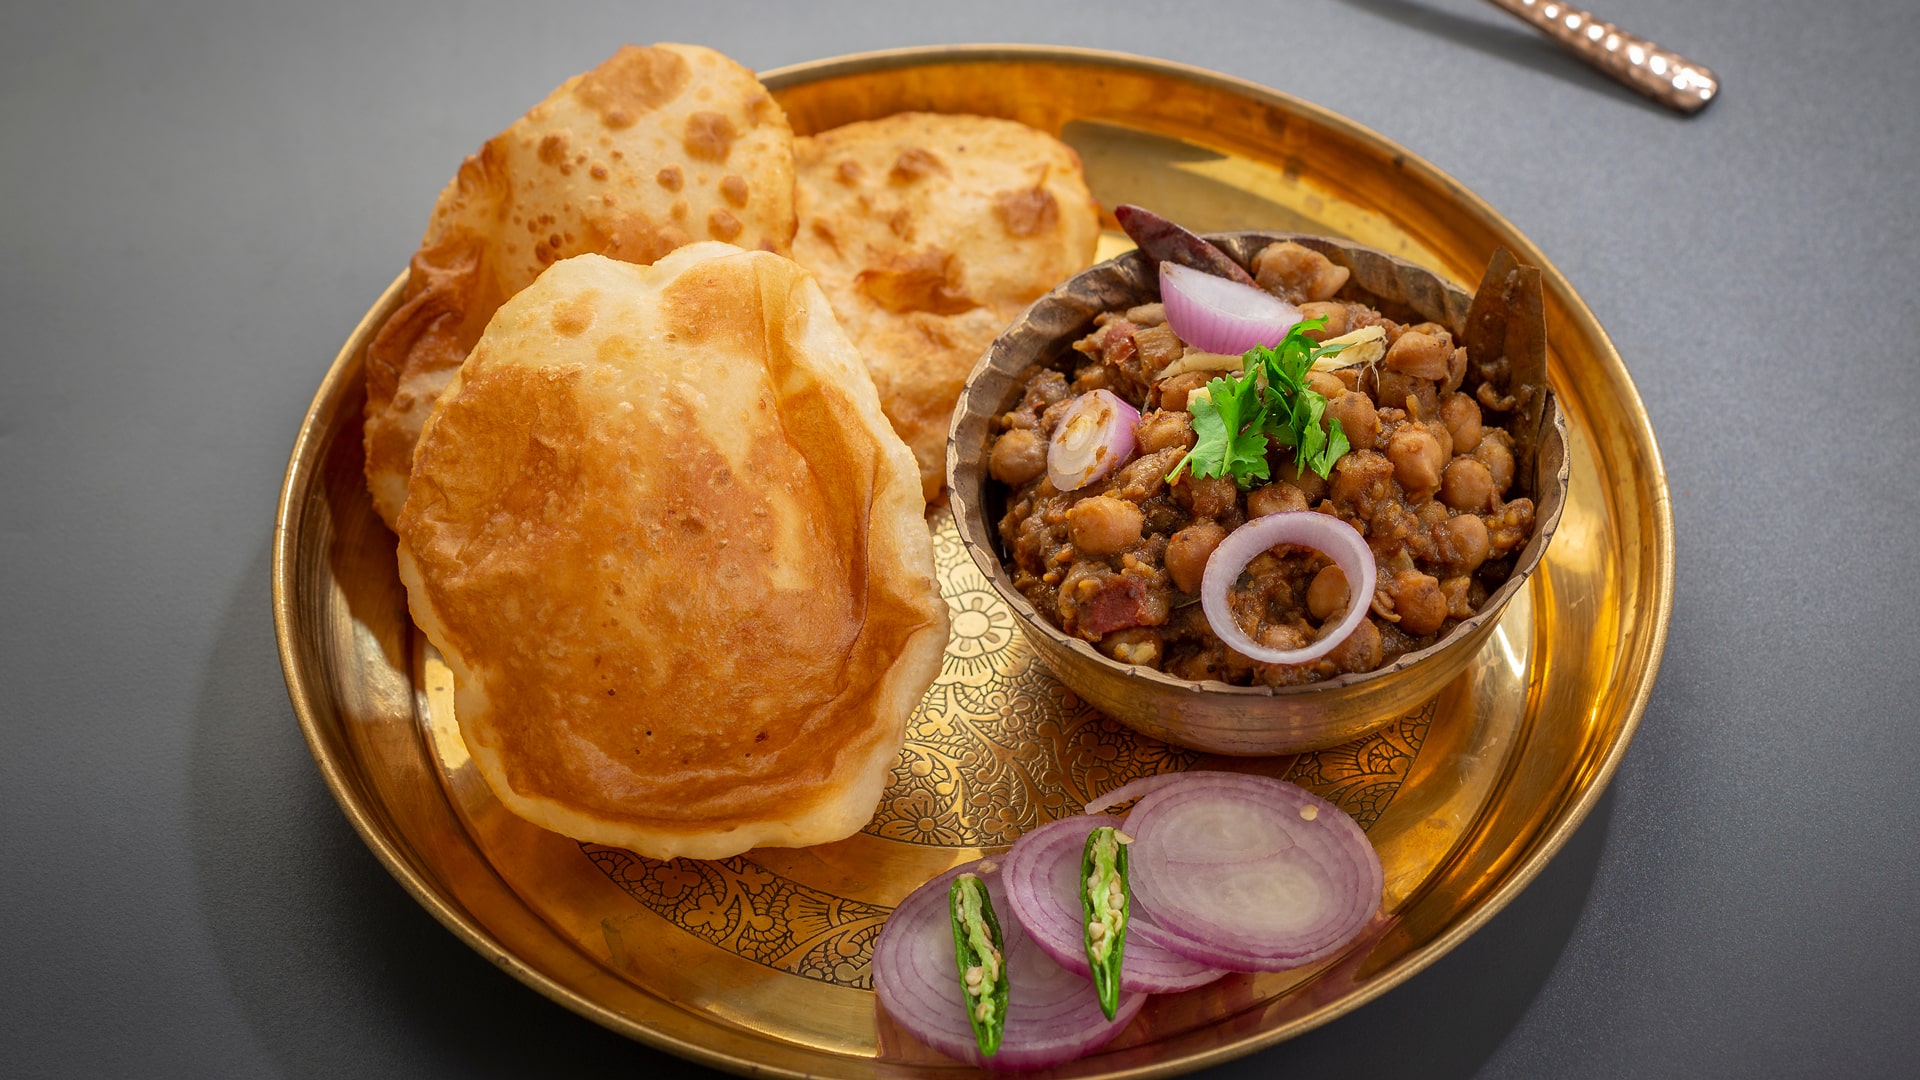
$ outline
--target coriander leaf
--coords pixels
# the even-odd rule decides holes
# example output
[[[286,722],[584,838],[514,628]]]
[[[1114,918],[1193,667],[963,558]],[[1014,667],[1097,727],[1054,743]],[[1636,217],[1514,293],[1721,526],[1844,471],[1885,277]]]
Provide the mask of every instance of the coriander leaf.
[[[1207,383],[1204,396],[1197,394],[1188,401],[1197,442],[1166,477],[1172,483],[1184,466],[1197,478],[1231,477],[1241,488],[1249,487],[1253,479],[1266,479],[1269,474],[1266,460],[1265,409],[1257,388],[1257,370],[1250,369],[1238,379],[1216,378]]]
[[[1304,389],[1295,398],[1290,420],[1296,440],[1295,453],[1301,468],[1310,468],[1326,444],[1327,436],[1319,421],[1326,405],[1326,399],[1318,393]]]
[[[1295,325],[1277,346],[1252,349],[1246,355],[1246,363],[1264,376],[1266,384],[1262,397],[1264,420],[1263,429],[1273,445],[1294,448],[1297,468],[1328,476],[1335,461],[1351,447],[1335,420],[1331,432],[1321,426],[1328,399],[1306,386],[1306,378],[1314,362],[1322,356],[1338,354],[1346,345],[1321,346],[1306,334],[1325,326],[1325,318],[1314,318]]]
[[[1328,444],[1319,459],[1309,463],[1309,467],[1324,478],[1328,477],[1335,463],[1351,449],[1350,443],[1339,420],[1337,418],[1329,420],[1328,433]]]

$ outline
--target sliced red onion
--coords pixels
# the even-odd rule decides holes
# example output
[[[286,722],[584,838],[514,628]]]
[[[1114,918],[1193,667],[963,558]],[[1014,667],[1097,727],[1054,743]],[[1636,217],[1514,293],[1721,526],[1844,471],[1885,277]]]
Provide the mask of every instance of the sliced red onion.
[[[882,1006],[901,1027],[936,1050],[958,1059],[998,1070],[1040,1069],[1072,1060],[1104,1045],[1122,1031],[1146,1002],[1144,993],[1122,993],[1114,1021],[1105,1019],[1090,981],[1056,964],[1010,916],[999,918],[1010,989],[1008,1011],[1000,1048],[990,1059],[981,1055],[967,1017],[955,962],[948,893],[953,878],[965,871],[981,876],[997,912],[1011,912],[1001,868],[983,860],[951,869],[915,890],[891,913],[875,945],[872,969],[875,992]]]
[[[1371,549],[1357,531],[1339,518],[1314,511],[1289,511],[1253,518],[1229,534],[1210,555],[1203,573],[1200,597],[1209,626],[1228,647],[1256,661],[1274,664],[1300,664],[1318,660],[1347,639],[1367,615],[1377,582],[1377,568]],[[1349,602],[1341,620],[1323,629],[1317,640],[1302,648],[1289,650],[1269,648],[1255,643],[1234,619],[1227,597],[1243,569],[1260,553],[1281,544],[1310,548],[1328,556],[1344,572],[1349,586]]]
[[[1139,420],[1139,411],[1106,389],[1098,389],[1080,395],[1064,414],[1051,440],[1047,462],[1048,478],[1056,490],[1064,492],[1076,490],[1108,476],[1133,454],[1136,444],[1135,427]]]
[[[1003,858],[1003,874],[1009,909],[1031,939],[1059,965],[1085,977],[1090,971],[1085,949],[1080,892],[1081,860],[1088,836],[1095,827],[1112,823],[1112,819],[1097,815],[1081,815],[1049,822],[1023,834]],[[1145,916],[1135,906],[1128,915],[1128,934],[1122,951],[1121,989],[1149,993],[1175,992],[1211,983],[1227,973],[1223,970],[1188,960],[1138,935]]]
[[[1297,308],[1267,291],[1170,262],[1159,263],[1159,281],[1168,324],[1183,342],[1205,352],[1238,355],[1256,346],[1276,346],[1302,317]]]
[[[1128,819],[1130,875],[1134,902],[1157,928],[1144,937],[1198,962],[1244,971],[1286,970],[1319,960],[1344,948],[1366,927],[1379,908],[1384,877],[1378,856],[1357,824],[1335,805],[1293,785],[1263,776],[1200,771],[1184,774],[1185,782],[1143,796]],[[1253,858],[1224,858],[1230,852],[1265,852]],[[1274,851],[1276,834],[1285,836],[1285,845]]]

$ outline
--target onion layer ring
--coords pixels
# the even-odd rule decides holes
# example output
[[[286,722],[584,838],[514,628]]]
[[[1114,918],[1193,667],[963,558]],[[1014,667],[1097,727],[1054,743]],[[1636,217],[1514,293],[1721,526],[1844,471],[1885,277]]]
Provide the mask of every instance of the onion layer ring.
[[[1308,510],[1277,513],[1252,519],[1230,533],[1211,553],[1202,576],[1201,601],[1209,626],[1228,647],[1256,661],[1271,664],[1301,664],[1318,660],[1347,639],[1366,616],[1377,584],[1377,567],[1371,548],[1354,528],[1333,515]],[[1309,548],[1328,556],[1344,573],[1350,586],[1347,609],[1339,621],[1323,629],[1318,638],[1306,647],[1290,650],[1269,648],[1253,641],[1234,619],[1227,597],[1242,571],[1257,555],[1281,543]]]

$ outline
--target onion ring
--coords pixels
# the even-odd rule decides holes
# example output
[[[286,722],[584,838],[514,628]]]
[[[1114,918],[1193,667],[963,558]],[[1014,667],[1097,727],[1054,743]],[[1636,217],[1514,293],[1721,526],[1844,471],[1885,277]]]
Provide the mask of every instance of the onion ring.
[[[1335,516],[1314,511],[1287,511],[1251,519],[1228,535],[1209,556],[1202,578],[1201,597],[1205,617],[1214,633],[1230,648],[1258,662],[1273,664],[1301,664],[1320,659],[1348,638],[1366,616],[1377,582],[1377,566],[1371,549],[1355,529]],[[1234,619],[1227,597],[1243,569],[1261,553],[1281,543],[1309,548],[1328,556],[1343,571],[1350,585],[1346,612],[1338,622],[1324,628],[1315,642],[1298,649],[1276,649],[1256,644]]]

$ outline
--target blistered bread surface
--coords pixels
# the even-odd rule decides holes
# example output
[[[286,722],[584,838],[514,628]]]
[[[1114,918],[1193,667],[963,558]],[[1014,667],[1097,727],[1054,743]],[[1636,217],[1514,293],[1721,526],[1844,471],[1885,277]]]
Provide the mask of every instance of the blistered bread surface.
[[[691,241],[716,240],[786,253],[794,232],[792,136],[786,116],[750,71],[712,49],[664,43],[651,47],[626,46],[597,68],[572,78],[464,162],[441,194],[410,269],[405,302],[384,324],[369,348],[365,437],[369,485],[376,511],[392,525],[404,500],[413,447],[434,402],[499,305],[559,260],[588,251],[644,265]]]
[[[849,836],[870,819],[903,741],[906,718],[938,671],[947,633],[915,463],[880,411],[870,381],[810,275],[784,257],[704,242],[643,268],[588,254],[558,263],[500,309],[425,426],[399,527],[401,571],[415,619],[455,672],[455,714],[479,770],[510,810],[551,830],[656,856],[724,857],[758,845],[801,846]]]
[[[945,443],[955,402],[966,376],[994,337],[1039,295],[1091,263],[1099,235],[1098,213],[1073,150],[1051,136],[1015,121],[967,115],[907,113],[847,125],[796,140],[798,229],[793,256],[819,276],[832,304],[868,364],[887,415],[916,455],[928,499],[944,485]]]

